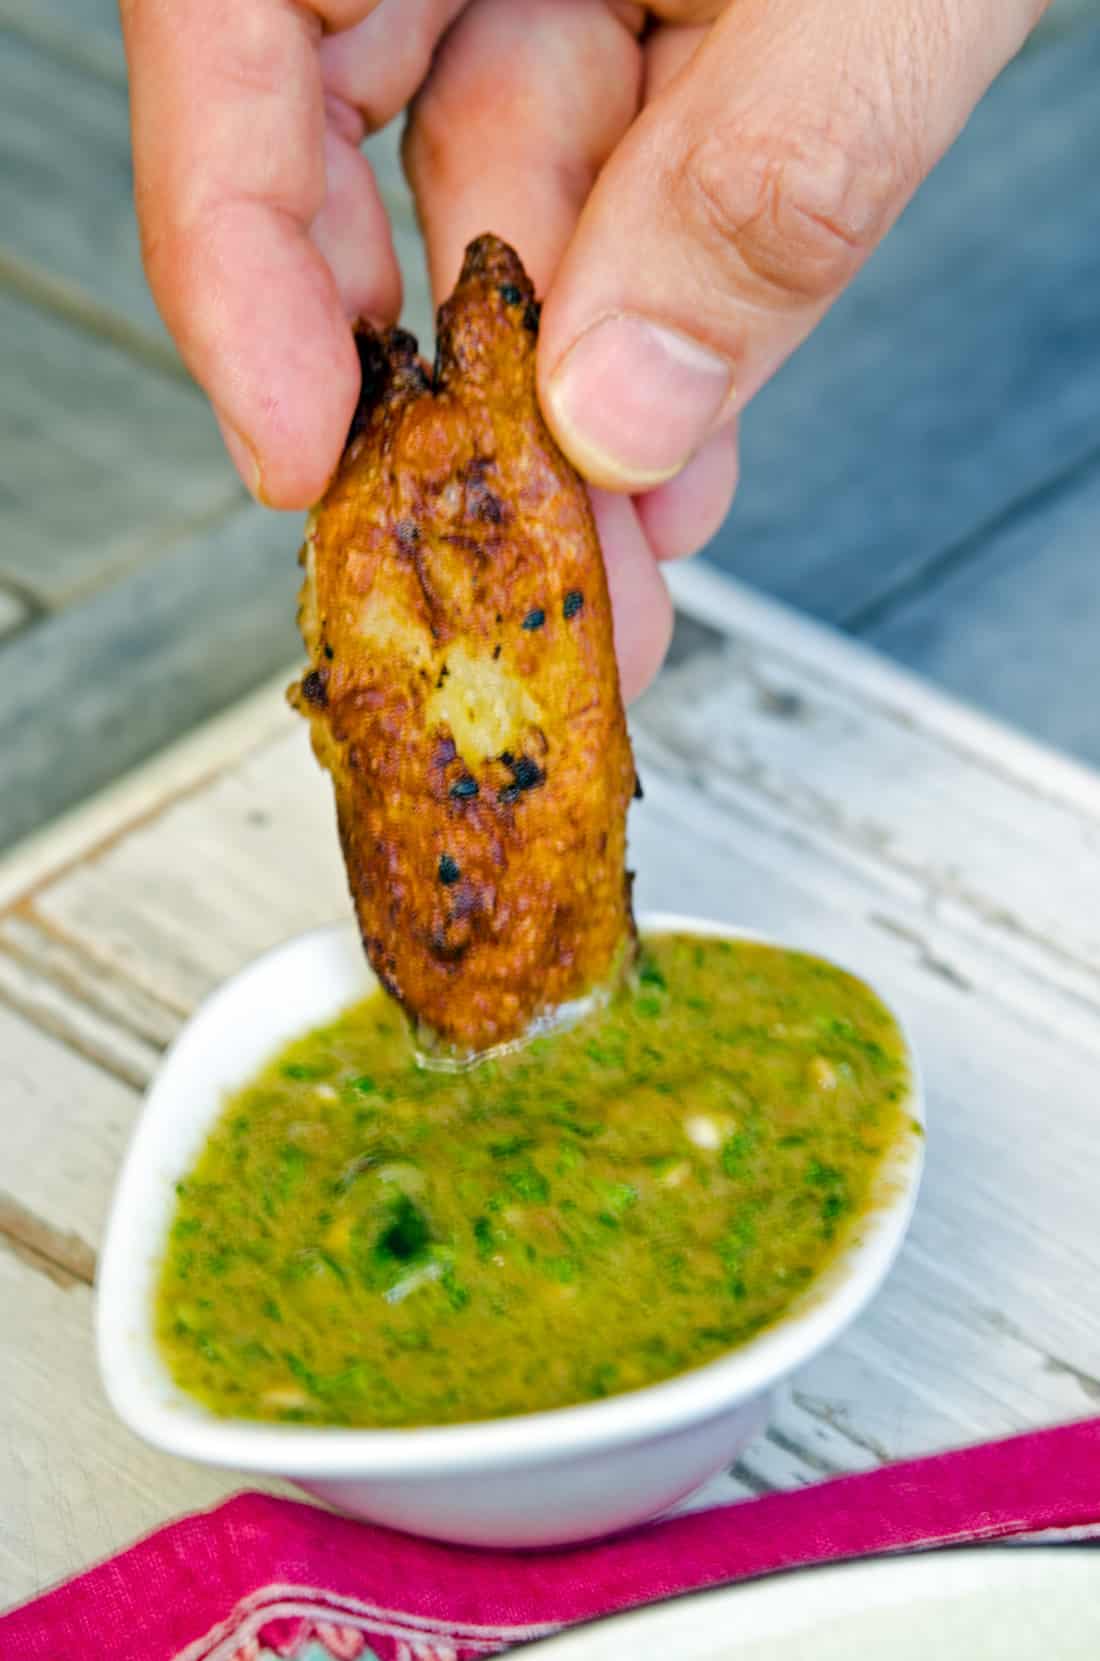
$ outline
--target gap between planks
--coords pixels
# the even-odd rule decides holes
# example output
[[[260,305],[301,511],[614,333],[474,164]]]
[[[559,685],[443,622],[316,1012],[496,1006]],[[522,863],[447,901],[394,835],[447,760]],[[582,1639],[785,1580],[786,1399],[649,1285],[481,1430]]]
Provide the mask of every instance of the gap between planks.
[[[937,589],[945,580],[970,563],[993,543],[1044,508],[1059,501],[1063,494],[1088,477],[1100,461],[1100,446],[1077,458],[1065,468],[1050,475],[1016,498],[910,573],[903,573],[896,581],[842,619],[839,625],[855,636],[867,636],[892,621],[897,613]]]
[[[924,732],[968,762],[997,775],[1030,796],[1071,807],[1100,823],[1100,773],[936,688],[932,683],[892,662],[887,656],[780,601],[767,596],[697,560],[665,567],[666,580],[677,609],[721,632],[726,641],[745,639],[781,659],[788,658],[800,675],[810,666],[821,683],[848,695],[860,689],[898,724]]]
[[[79,1284],[91,1286],[94,1282],[97,1260],[96,1251],[77,1233],[56,1228],[19,1203],[13,1196],[0,1189],[0,1243],[34,1271],[44,1275],[63,1289]]]
[[[16,255],[9,249],[0,247],[0,284],[41,311],[70,324],[108,344],[119,348],[148,369],[191,387],[199,395],[196,384],[169,341],[135,323],[119,311],[98,301],[92,293],[57,273]]]

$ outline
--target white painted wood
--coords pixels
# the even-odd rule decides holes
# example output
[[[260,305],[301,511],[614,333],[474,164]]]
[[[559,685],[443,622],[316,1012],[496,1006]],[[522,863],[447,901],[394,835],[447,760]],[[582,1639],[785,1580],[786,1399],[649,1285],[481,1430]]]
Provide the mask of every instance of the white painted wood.
[[[92,1294],[85,1285],[59,1286],[12,1255],[0,1241],[0,1380],[0,1607],[22,1600],[124,1546],[171,1515],[211,1505],[246,1485],[239,1475],[194,1466],[148,1450],[120,1424],[102,1396],[93,1359]],[[278,1492],[287,1488],[248,1479],[247,1485]]]
[[[677,585],[733,631],[733,643],[720,659],[688,661],[639,710],[639,725],[704,793],[729,804],[750,802],[816,845],[827,846],[888,892],[918,896],[928,918],[1089,1000],[1097,998],[1100,966],[1100,909],[1080,903],[1100,879],[1100,776],[935,693],[874,654],[700,569],[677,578]]]
[[[142,1089],[147,1085],[161,1053],[160,1047],[116,1022],[114,1009],[108,1016],[96,1004],[93,988],[85,1000],[69,986],[60,985],[33,963],[0,948],[0,1018],[2,1022],[4,1006],[24,1014],[28,1020],[134,1088]],[[4,931],[0,925],[0,940]]]
[[[284,694],[293,672],[289,668],[196,731],[185,735],[138,768],[116,780],[88,800],[23,841],[0,859],[0,907],[11,906],[38,886],[117,837],[121,829],[134,824],[224,768],[228,768],[253,746],[260,746],[270,735],[285,731],[292,720]]]
[[[18,912],[0,913],[0,951],[14,964],[11,972],[26,975],[29,989],[40,988],[44,997],[48,988],[62,1003],[58,1006],[65,1019],[73,1023],[87,1014],[101,1019],[104,1034],[142,1041],[149,1055],[158,1055],[178,1032],[180,1015],[144,993],[131,982],[105,973],[103,967],[63,937],[47,931]],[[17,982],[9,979],[5,996],[14,1004],[18,1005]]]
[[[72,1235],[92,1254],[99,1245],[115,1174],[140,1101],[138,1092],[0,1003],[0,1122],[3,1132],[3,1152],[0,1161],[0,1205],[11,1200],[59,1236]],[[62,1261],[72,1261],[72,1254],[62,1247],[55,1255]],[[50,1251],[50,1244],[30,1236],[30,1243]],[[5,1223],[0,1209],[0,1243]],[[17,1227],[14,1232],[25,1240],[29,1237]]]
[[[779,1401],[770,1431],[704,1499],[712,1502],[1093,1412],[1100,1401],[1100,1232],[1095,1223],[1095,1173],[1100,1145],[1100,949],[1094,908],[1081,902],[1100,880],[1100,779],[935,694],[862,649],[698,570],[673,575],[680,602],[731,638],[720,652],[687,657],[637,708],[634,734],[647,796],[632,818],[640,904],[719,915],[825,952],[863,971],[907,1017],[926,1073],[931,1122],[927,1179],[908,1246],[885,1289],[847,1337],[805,1370]],[[328,789],[309,755],[306,733],[269,692],[94,808],[0,867],[3,894],[25,897],[0,934],[24,978],[10,983],[28,1019],[7,1015],[0,1029],[0,1056],[14,1055],[0,1108],[34,1124],[12,1142],[3,1182],[24,1214],[96,1245],[107,1192],[136,1096],[86,1058],[114,1026],[145,1057],[209,987],[269,943],[347,910]],[[102,1057],[122,1078],[139,1052],[125,1048]],[[44,1367],[54,1340],[44,1327],[30,1342]],[[84,986],[99,975],[113,993],[85,999]],[[180,1508],[168,1483],[159,1516]]]

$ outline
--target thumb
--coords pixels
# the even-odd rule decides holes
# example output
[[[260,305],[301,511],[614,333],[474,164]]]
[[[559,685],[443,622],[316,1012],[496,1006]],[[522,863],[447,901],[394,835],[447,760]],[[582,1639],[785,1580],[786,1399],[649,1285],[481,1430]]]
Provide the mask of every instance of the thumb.
[[[546,301],[540,341],[540,392],[547,419],[573,462],[595,485],[637,493],[675,475],[709,435],[738,412],[812,328],[860,267],[1044,9],[1043,0],[834,0],[734,0],[681,69],[639,117],[600,175]]]

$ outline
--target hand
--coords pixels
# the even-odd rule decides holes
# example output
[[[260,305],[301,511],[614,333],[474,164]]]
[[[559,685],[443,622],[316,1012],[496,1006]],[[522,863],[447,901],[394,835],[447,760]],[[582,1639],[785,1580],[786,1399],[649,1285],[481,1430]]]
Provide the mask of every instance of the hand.
[[[645,7],[619,0],[314,0],[311,10],[284,0],[122,0],[133,85],[137,194],[149,281],[189,366],[209,392],[245,481],[272,506],[303,506],[318,495],[339,454],[358,380],[346,323],[357,311],[383,322],[397,314],[400,284],[385,218],[358,140],[416,95],[405,147],[438,295],[452,286],[466,240],[490,229],[514,243],[545,296],[539,362],[542,405],[559,441],[591,482],[611,584],[626,695],[651,679],[667,646],[671,610],[657,561],[694,551],[713,533],[730,503],[736,476],[735,417],[843,290],[1044,10],[1045,0],[671,0]]]

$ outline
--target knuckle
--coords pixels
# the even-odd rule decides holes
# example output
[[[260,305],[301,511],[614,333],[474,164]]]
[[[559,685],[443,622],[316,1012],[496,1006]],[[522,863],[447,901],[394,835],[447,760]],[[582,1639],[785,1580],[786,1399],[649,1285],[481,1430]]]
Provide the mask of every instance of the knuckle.
[[[847,285],[885,232],[904,196],[904,156],[864,107],[847,116],[834,109],[824,122],[809,119],[756,132],[714,130],[693,147],[685,159],[686,204],[697,234],[734,268],[730,275],[743,282],[746,274],[765,300],[799,306],[829,302]]]

